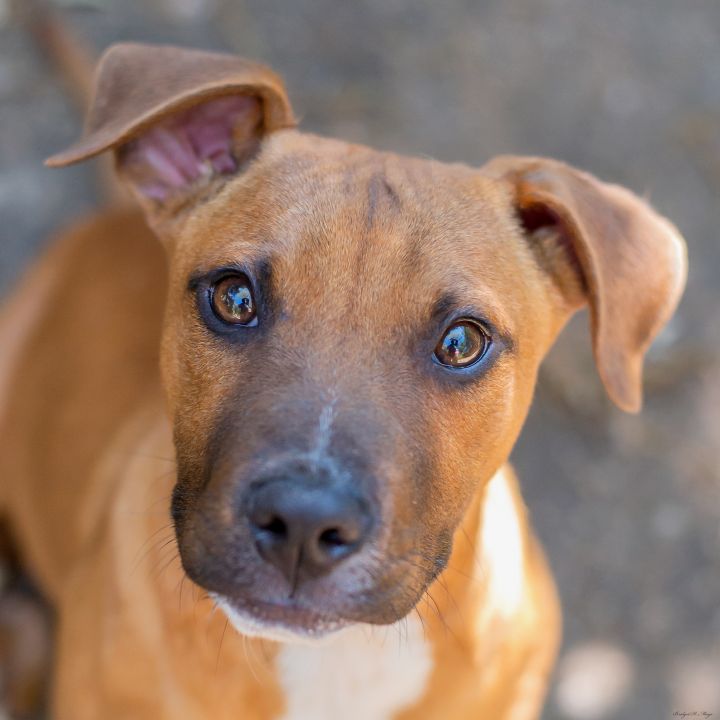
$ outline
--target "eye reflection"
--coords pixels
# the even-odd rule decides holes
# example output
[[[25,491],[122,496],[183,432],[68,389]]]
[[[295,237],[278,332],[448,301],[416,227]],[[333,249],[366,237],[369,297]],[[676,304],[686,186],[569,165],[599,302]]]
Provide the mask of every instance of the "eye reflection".
[[[233,324],[252,326],[257,324],[256,312],[254,299],[249,282],[244,276],[231,276],[222,279],[211,288],[211,299],[213,310],[218,317],[225,322]]]
[[[448,328],[435,349],[435,357],[442,364],[448,367],[457,368],[466,367],[476,362],[486,353],[490,343],[490,339],[486,331],[476,322],[466,320],[457,323]]]

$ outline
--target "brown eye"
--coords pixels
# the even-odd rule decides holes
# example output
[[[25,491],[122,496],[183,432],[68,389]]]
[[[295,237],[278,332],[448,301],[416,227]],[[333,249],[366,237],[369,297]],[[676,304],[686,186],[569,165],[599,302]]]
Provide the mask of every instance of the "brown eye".
[[[448,328],[435,349],[435,357],[442,365],[454,368],[461,368],[469,366],[476,362],[485,355],[490,345],[490,338],[486,331],[476,322],[466,320],[456,323]]]
[[[224,322],[238,325],[253,326],[257,325],[256,309],[251,287],[247,277],[237,275],[225,277],[216,283],[211,289],[211,302],[214,313]]]

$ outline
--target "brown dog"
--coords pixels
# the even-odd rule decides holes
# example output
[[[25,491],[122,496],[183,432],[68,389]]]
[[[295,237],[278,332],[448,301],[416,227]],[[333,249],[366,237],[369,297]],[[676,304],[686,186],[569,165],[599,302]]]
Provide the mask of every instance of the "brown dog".
[[[407,158],[298,132],[282,82],[265,67],[226,55],[131,44],[114,46],[104,55],[83,140],[48,163],[63,166],[110,150],[162,245],[156,245],[140,214],[124,208],[98,215],[62,238],[32,271],[5,308],[0,325],[0,509],[8,516],[31,570],[59,612],[59,636],[52,708],[59,720],[193,718],[521,719],[538,717],[561,627],[555,588],[506,461],[528,411],[539,363],[574,310],[589,305],[597,368],[612,399],[626,411],[640,408],[642,355],[679,302],[686,271],[684,244],[673,226],[634,195],[551,159],[499,157],[480,169]]]

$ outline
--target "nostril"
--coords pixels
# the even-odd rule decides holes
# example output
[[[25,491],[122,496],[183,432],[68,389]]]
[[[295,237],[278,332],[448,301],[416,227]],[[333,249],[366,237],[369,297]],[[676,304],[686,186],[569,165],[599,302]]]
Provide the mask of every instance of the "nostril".
[[[332,559],[337,560],[355,551],[361,542],[364,533],[362,525],[351,523],[346,523],[328,527],[316,536],[315,546],[326,559]]]
[[[349,542],[343,535],[343,534],[339,528],[330,528],[323,531],[320,535],[318,539],[321,546],[324,546],[329,548],[342,547],[349,544]]]
[[[285,538],[288,534],[288,525],[280,516],[274,515],[267,520],[254,523],[257,529],[265,531],[279,538]]]

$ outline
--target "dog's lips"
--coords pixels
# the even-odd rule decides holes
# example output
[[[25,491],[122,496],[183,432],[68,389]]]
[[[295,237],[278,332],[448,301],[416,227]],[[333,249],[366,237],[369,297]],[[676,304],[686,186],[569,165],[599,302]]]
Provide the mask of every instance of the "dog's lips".
[[[289,640],[318,639],[343,629],[352,622],[341,618],[325,615],[300,606],[290,600],[283,603],[272,603],[235,597],[231,598],[217,594],[211,594],[217,605],[226,614],[237,631],[245,635],[260,637],[285,642]]]

